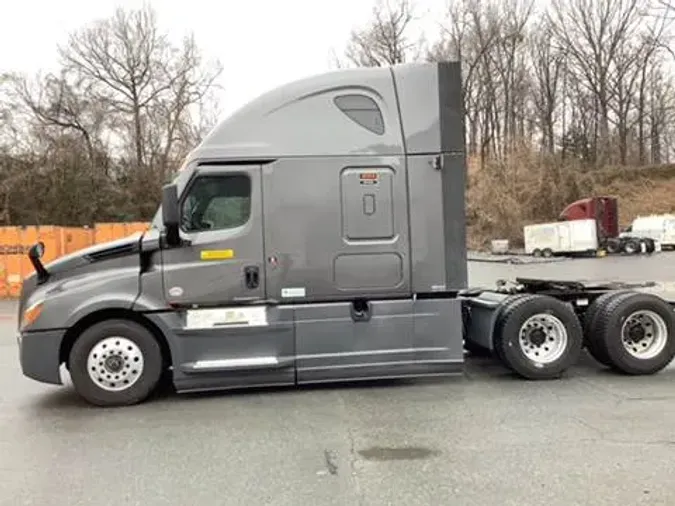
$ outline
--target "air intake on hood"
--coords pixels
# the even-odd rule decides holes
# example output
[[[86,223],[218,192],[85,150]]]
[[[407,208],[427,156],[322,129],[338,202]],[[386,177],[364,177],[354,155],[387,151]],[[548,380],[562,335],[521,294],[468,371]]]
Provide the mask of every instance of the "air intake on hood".
[[[135,253],[137,250],[137,243],[130,243],[101,250],[85,255],[85,259],[91,262],[94,262],[112,259]]]

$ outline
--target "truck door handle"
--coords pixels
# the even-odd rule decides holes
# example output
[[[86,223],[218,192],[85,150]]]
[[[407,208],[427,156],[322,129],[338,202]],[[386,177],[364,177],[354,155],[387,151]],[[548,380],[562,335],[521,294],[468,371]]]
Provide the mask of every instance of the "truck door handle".
[[[256,289],[259,285],[259,268],[256,266],[247,266],[244,270],[246,287],[249,289]]]

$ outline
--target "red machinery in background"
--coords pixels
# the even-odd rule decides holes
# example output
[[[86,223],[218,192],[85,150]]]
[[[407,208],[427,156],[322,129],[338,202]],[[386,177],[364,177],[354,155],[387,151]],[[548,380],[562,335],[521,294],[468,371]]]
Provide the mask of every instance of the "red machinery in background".
[[[609,253],[617,253],[622,252],[634,254],[644,251],[648,253],[654,252],[655,246],[653,239],[621,234],[619,228],[618,205],[618,198],[610,196],[596,196],[578,200],[568,205],[559,215],[559,221],[566,221],[588,219],[595,219],[597,226],[599,246]]]

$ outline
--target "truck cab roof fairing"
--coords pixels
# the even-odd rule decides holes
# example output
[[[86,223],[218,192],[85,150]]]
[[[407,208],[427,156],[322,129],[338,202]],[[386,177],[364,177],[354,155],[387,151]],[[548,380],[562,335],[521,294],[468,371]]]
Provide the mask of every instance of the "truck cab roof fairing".
[[[271,90],[251,101],[215,127],[189,156],[189,160],[203,159],[354,155],[387,156],[404,154],[395,92],[391,71],[387,68],[361,68],[336,71],[295,81]]]
[[[359,155],[380,156],[405,155],[404,134],[412,139],[413,152],[427,151],[427,145],[414,140],[421,136],[425,139],[440,139],[439,113],[426,105],[438,107],[443,80],[442,64],[430,63],[418,63],[386,67],[343,69],[295,81],[271,90],[248,103],[228,118],[220,122],[192,152],[186,161],[230,158]],[[398,109],[402,105],[405,125],[399,124]],[[422,125],[415,118],[423,118],[426,124]],[[420,110],[419,114],[414,113],[417,106]]]

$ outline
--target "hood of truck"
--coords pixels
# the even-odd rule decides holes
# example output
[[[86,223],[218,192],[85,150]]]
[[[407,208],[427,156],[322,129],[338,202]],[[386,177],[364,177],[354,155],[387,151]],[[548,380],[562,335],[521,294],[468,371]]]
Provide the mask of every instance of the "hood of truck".
[[[45,265],[51,275],[57,275],[62,272],[97,263],[102,261],[124,257],[133,257],[137,255],[140,250],[140,242],[143,235],[142,231],[129,236],[112,241],[98,244],[82,249],[61,257]]]
[[[120,239],[91,246],[60,257],[44,265],[51,276],[44,286],[48,289],[57,286],[59,282],[72,276],[91,273],[93,276],[99,269],[122,268],[139,264],[140,243],[143,237],[143,232],[139,232]],[[35,272],[24,279],[19,300],[19,317],[23,312],[26,302],[38,288],[37,281],[37,276]]]

